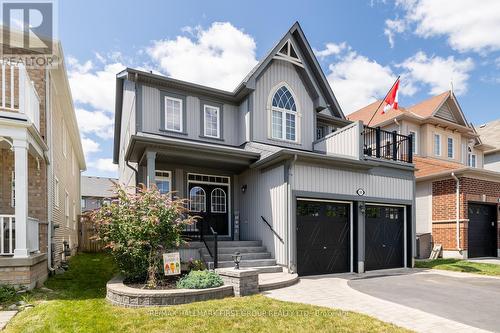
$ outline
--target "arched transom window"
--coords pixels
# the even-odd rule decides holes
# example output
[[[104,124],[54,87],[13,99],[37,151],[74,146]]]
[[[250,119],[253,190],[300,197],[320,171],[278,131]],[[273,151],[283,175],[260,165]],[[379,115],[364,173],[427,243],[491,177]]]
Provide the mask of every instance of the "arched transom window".
[[[205,212],[206,210],[206,194],[203,188],[202,188],[198,186],[194,186],[190,191],[189,197],[190,201],[190,211],[197,212]]]
[[[293,141],[297,141],[296,125],[297,109],[294,97],[286,86],[282,86],[273,94],[271,109],[271,131],[272,138],[277,139]]]
[[[216,213],[226,213],[226,194],[224,190],[220,188],[216,188],[212,190],[211,195],[211,212]]]

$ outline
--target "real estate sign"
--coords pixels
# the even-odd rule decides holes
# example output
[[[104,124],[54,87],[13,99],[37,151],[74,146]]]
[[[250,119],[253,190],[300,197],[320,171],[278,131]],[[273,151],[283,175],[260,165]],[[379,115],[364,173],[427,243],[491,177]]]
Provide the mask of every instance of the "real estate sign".
[[[174,252],[170,253],[164,253],[163,256],[163,263],[165,275],[176,275],[181,274],[181,271],[180,256],[179,252]]]

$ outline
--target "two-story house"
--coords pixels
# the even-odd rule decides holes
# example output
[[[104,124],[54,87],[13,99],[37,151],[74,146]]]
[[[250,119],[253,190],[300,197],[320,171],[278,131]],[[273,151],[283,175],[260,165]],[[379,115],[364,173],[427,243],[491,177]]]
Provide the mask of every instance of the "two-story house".
[[[112,178],[103,177],[87,176],[81,176],[81,208],[82,212],[86,212],[94,210],[99,208],[105,203],[110,201],[116,197],[115,190],[115,184],[118,183],[118,179]]]
[[[492,147],[492,149],[486,150],[484,153],[484,168],[490,170],[500,172],[500,119],[485,124],[479,125],[476,129],[481,138],[482,141]]]
[[[407,108],[402,107],[398,110],[392,110],[384,114],[377,112],[370,125],[376,126],[405,135],[410,135],[414,138],[413,143],[414,158],[416,169],[416,233],[432,233],[433,243],[442,245],[444,257],[470,258],[500,255],[500,230],[497,224],[500,198],[500,173],[484,169],[484,152],[494,148],[483,142],[473,126],[469,124],[455,96],[450,90]],[[377,101],[349,115],[349,119],[369,121],[381,101]]]
[[[119,165],[120,182],[127,186],[156,184],[162,192],[173,191],[174,195],[189,199],[189,210],[204,218],[185,232],[193,247],[200,233],[211,232],[210,227],[218,234],[218,267],[233,266],[231,255],[236,250],[242,252],[242,267],[259,267],[264,272],[285,270],[301,275],[372,270],[386,268],[412,266],[414,254],[415,215],[414,204],[414,170],[409,136],[391,135],[391,153],[380,157],[366,155],[363,144],[369,141],[374,150],[380,149],[382,142],[376,140],[374,129],[365,128],[362,123],[347,121],[299,24],[295,23],[264,59],[260,61],[233,91],[224,91],[163,76],[128,68],[117,75],[114,154],[114,162]],[[201,250],[206,261],[216,260],[208,245]]]
[[[0,283],[26,286],[31,288],[47,279],[49,269],[57,268],[63,256],[64,246],[63,242],[67,242],[71,250],[75,251],[78,239],[77,228],[77,217],[80,213],[80,171],[86,168],[68,82],[63,61],[54,67],[26,67],[21,63],[1,62],[0,67],[0,278]],[[60,43],[55,43],[54,55],[60,59],[64,59]]]

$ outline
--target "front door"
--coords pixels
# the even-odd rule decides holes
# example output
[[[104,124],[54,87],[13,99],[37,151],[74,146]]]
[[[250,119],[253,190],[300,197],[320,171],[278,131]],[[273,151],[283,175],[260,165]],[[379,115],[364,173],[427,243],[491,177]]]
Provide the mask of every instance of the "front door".
[[[190,182],[188,187],[189,191],[189,200],[190,198],[189,208],[192,214],[200,216],[202,220],[199,224],[206,232],[210,226],[221,236],[229,236],[229,225],[228,196],[229,186],[224,184],[211,184]]]

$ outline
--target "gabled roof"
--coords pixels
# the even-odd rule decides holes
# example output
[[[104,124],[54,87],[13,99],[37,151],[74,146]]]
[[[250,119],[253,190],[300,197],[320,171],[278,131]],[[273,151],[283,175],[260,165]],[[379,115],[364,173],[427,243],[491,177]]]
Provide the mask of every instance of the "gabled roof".
[[[450,97],[451,93],[449,90],[438,95],[429,98],[412,106],[407,109],[415,114],[424,118],[432,116],[436,113],[440,106]]]
[[[114,184],[118,183],[118,179],[113,178],[101,177],[85,176],[81,176],[81,193],[82,197],[92,197],[103,198],[114,197],[117,195],[113,192],[115,191]]]
[[[454,170],[463,169],[464,165],[457,163],[440,160],[426,157],[414,156],[414,162],[416,170],[415,174],[416,178],[424,177],[442,173],[446,171],[452,172]]]
[[[273,59],[291,60],[300,75],[305,81],[306,86],[317,95],[313,99],[315,110],[320,111],[326,109],[330,111],[331,116],[341,121],[346,119],[319,63],[298,22],[295,22],[292,26],[279,41],[267,54],[248,74],[238,86],[231,92],[205,86],[164,76],[129,68],[117,74],[115,105],[114,155],[113,159],[114,163],[118,163],[123,92],[123,81],[127,79],[133,81],[144,82],[202,94],[215,97],[235,103],[239,102],[255,89],[256,81],[261,73],[266,69]],[[287,42],[291,44],[300,61],[293,59],[287,59],[279,52]]]

